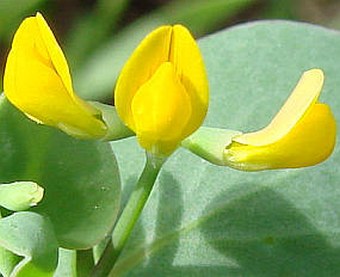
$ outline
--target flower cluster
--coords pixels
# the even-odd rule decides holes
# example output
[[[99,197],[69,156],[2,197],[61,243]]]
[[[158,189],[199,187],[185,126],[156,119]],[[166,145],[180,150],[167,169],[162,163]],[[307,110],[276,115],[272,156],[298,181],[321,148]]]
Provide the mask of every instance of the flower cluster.
[[[324,76],[320,69],[313,69],[304,73],[290,97],[268,126],[259,131],[243,134],[239,132],[200,127],[206,115],[209,100],[208,83],[202,56],[194,39],[186,28],[180,25],[170,26],[162,26],[153,31],[141,42],[123,68],[117,82],[114,93],[115,107],[102,109],[100,105],[85,101],[78,97],[74,91],[71,77],[66,59],[52,32],[40,13],[25,19],[16,32],[6,66],[4,78],[4,92],[10,102],[36,122],[55,127],[77,138],[107,139],[109,130],[116,128],[106,120],[106,110],[117,111],[119,118],[127,128],[135,134],[141,146],[148,152],[156,156],[169,156],[180,144],[213,163],[247,171],[310,166],[325,160],[331,153],[335,145],[336,127],[335,120],[328,105],[319,103],[318,98],[322,88]]]

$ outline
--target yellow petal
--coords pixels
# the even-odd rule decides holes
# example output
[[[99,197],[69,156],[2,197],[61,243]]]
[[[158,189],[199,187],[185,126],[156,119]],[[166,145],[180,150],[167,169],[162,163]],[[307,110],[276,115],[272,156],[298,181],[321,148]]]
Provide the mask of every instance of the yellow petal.
[[[13,42],[12,47],[7,60],[4,77],[4,90],[7,98],[18,108],[30,117],[38,122],[55,127],[60,127],[64,132],[68,130],[76,136],[84,138],[99,138],[105,135],[106,128],[102,121],[98,119],[99,115],[97,111],[84,101],[79,98],[73,91],[71,78],[66,60],[57,42],[47,24],[41,15],[37,13],[37,16],[28,18],[23,21],[16,33]]]
[[[284,168],[293,168],[311,166],[321,162],[327,158],[331,153],[335,145],[336,125],[334,117],[329,107],[324,104],[314,104],[313,106],[293,128],[282,138],[274,143],[262,146],[245,145],[235,142],[230,145],[225,151],[225,161],[227,165],[237,169],[250,171],[257,170]]]
[[[196,42],[187,29],[181,25],[175,25],[172,32],[170,60],[173,64],[176,72],[190,97],[193,111],[186,130],[186,136],[190,135],[193,132],[201,125],[207,111],[209,99],[208,86],[208,82],[204,64],[202,56]]]
[[[136,134],[141,145],[150,152],[157,155],[166,155],[173,151],[181,140],[186,136],[185,134],[187,123],[191,115],[191,106],[190,99],[184,87],[179,80],[175,72],[173,66],[169,61],[161,65],[150,80],[139,89],[134,97],[131,105]]]
[[[188,122],[184,134],[189,135],[200,126],[205,116],[208,105],[208,83],[202,57],[195,41],[187,29],[179,24],[173,27],[169,26],[163,26],[158,28],[149,34],[140,44],[133,53],[128,61],[125,65],[118,79],[115,91],[115,103],[119,116],[132,130],[136,129],[131,107],[132,100],[140,87],[150,79],[164,62],[169,62],[173,64],[177,76],[189,95],[192,109],[192,114]]]
[[[260,146],[274,143],[286,135],[297,123],[300,119],[317,100],[320,94],[324,80],[324,75],[321,69],[312,69],[304,73],[287,101],[268,126],[263,129],[256,132],[248,133],[235,138],[234,141],[244,144],[247,144],[255,146]]]
[[[134,130],[134,124],[131,107],[132,99],[142,85],[148,81],[154,74],[160,65],[168,60],[172,29],[172,26],[163,26],[158,28],[145,37],[144,39],[135,50],[124,66],[117,81],[114,99],[118,114],[128,127]]]
[[[225,163],[230,166],[242,170],[257,170],[281,168],[290,168],[311,166],[321,162],[327,158],[331,153],[334,147],[336,134],[336,125],[334,117],[329,107],[325,104],[317,103],[318,98],[321,91],[324,79],[323,72],[319,69],[313,69],[304,73],[291,95],[284,105],[269,125],[260,131],[247,134],[240,135],[233,138],[233,143],[228,146],[225,151]]]
[[[37,13],[35,20],[38,27],[38,32],[37,36],[40,36],[42,49],[41,48],[41,53],[46,53],[46,60],[50,60],[55,70],[57,75],[59,75],[65,87],[67,92],[72,96],[74,95],[73,91],[72,80],[69,71],[68,65],[65,57],[52,32],[44,19],[40,13]]]

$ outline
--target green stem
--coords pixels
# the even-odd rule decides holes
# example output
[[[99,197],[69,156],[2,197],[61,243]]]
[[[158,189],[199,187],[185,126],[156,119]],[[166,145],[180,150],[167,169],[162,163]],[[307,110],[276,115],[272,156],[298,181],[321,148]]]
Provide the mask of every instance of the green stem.
[[[147,153],[146,163],[143,171],[137,183],[135,188],[130,197],[112,233],[112,241],[109,242],[102,256],[92,272],[92,277],[107,277],[113,267],[125,245],[132,231],[134,226],[140,215],[148,199],[156,179],[165,159],[153,156]]]

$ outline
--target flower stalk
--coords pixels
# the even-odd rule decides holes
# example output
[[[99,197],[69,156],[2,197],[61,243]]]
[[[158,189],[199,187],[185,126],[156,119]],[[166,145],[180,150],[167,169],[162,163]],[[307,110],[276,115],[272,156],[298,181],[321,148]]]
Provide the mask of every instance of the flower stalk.
[[[93,271],[92,276],[95,277],[106,277],[114,266],[122,251],[149,197],[151,193],[159,172],[166,159],[158,157],[146,152],[146,161],[144,169],[138,181],[134,190],[131,195],[113,231],[111,241],[109,241],[105,250],[104,251],[102,256]]]

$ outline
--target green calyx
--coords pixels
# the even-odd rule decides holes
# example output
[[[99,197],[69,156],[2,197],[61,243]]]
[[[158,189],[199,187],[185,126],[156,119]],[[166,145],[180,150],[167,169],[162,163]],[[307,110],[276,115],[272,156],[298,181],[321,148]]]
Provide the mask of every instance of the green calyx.
[[[107,141],[112,141],[121,139],[129,137],[135,135],[133,131],[128,128],[121,120],[118,115],[114,106],[109,105],[98,102],[93,101],[89,101],[91,102],[87,102],[90,104],[98,110],[99,110],[101,114],[102,120],[105,124],[107,128],[107,131],[106,135],[102,138],[102,140]]]
[[[205,127],[201,127],[193,134],[186,139],[182,141],[181,146],[189,150],[200,157],[214,164],[219,165],[225,165],[224,158],[224,151],[228,145],[232,144],[232,139],[236,136],[241,134],[241,132],[233,130],[215,128]]]

